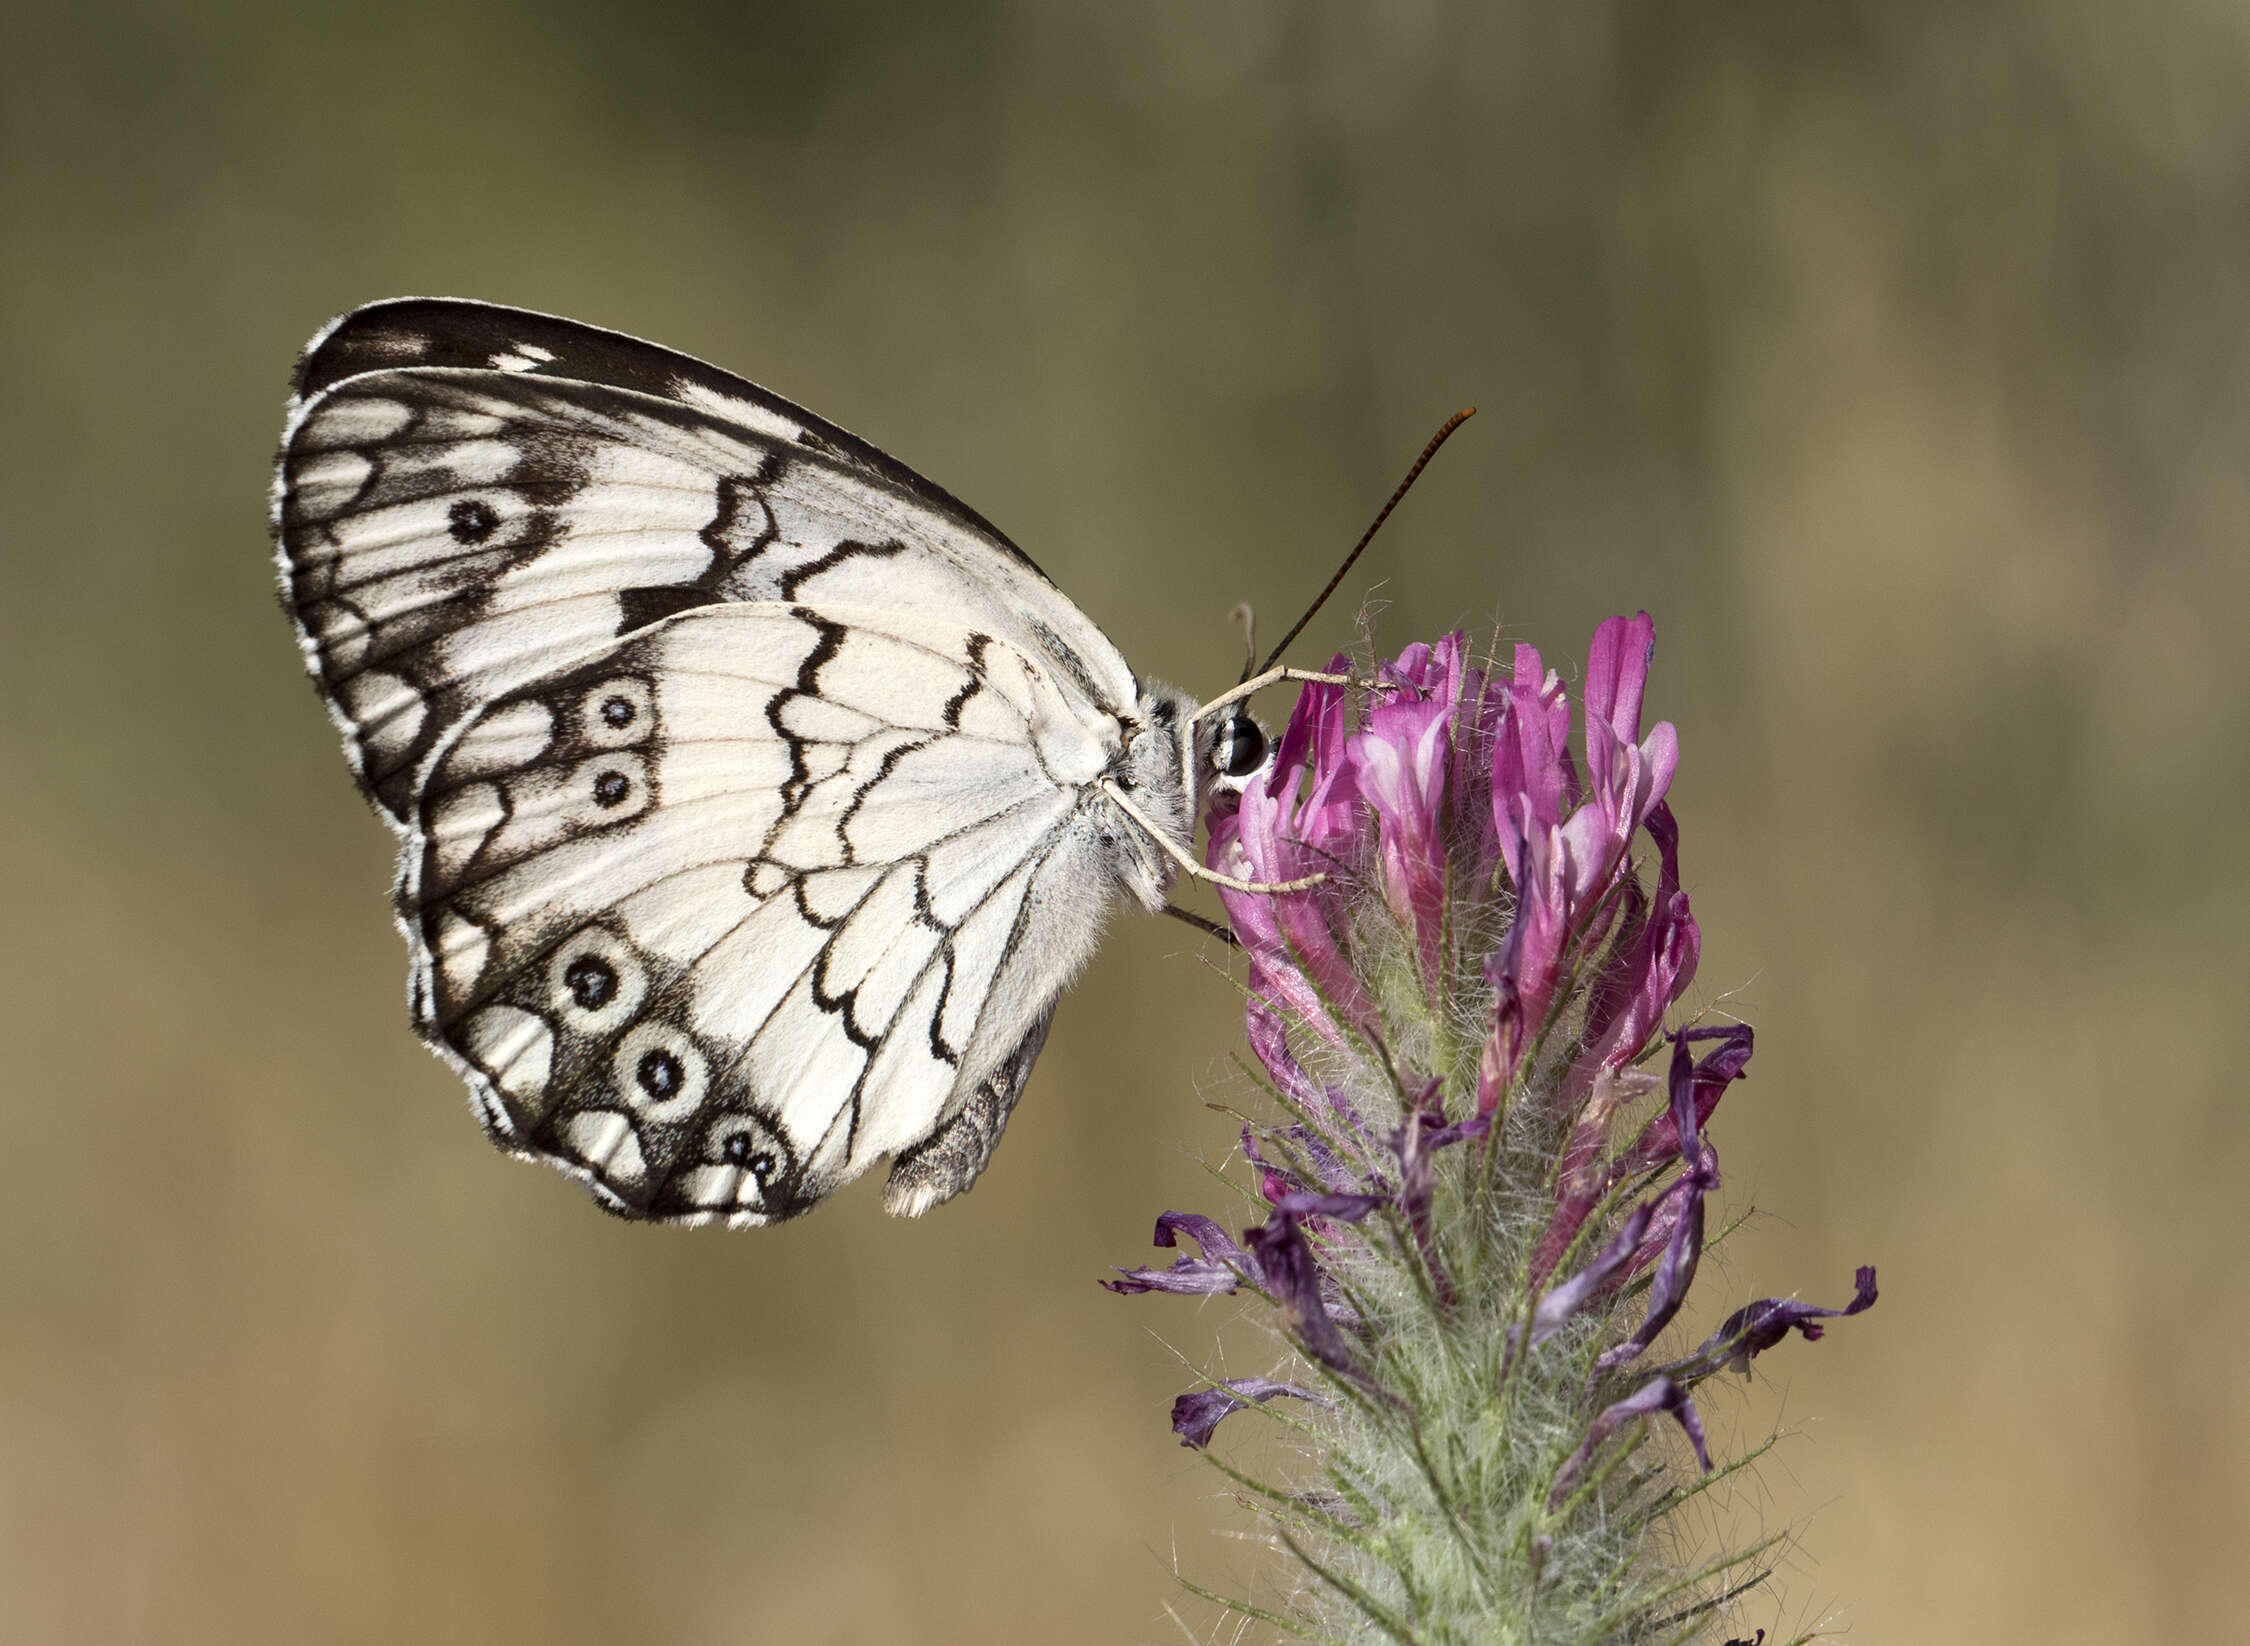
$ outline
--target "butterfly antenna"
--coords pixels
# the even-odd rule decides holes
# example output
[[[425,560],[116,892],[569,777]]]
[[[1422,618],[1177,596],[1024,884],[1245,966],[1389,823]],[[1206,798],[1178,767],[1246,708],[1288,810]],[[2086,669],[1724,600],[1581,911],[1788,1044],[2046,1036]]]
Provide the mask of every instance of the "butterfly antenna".
[[[1476,413],[1474,407],[1468,407],[1451,416],[1431,439],[1361,538],[1305,613],[1268,655],[1259,673],[1271,668],[1287,647],[1309,623],[1341,583],[1357,559],[1439,449],[1458,427]]]
[[[1255,613],[1249,602],[1239,602],[1230,611],[1228,619],[1242,627],[1245,646],[1245,662],[1238,684],[1248,681],[1255,670],[1257,658],[1255,642]]]

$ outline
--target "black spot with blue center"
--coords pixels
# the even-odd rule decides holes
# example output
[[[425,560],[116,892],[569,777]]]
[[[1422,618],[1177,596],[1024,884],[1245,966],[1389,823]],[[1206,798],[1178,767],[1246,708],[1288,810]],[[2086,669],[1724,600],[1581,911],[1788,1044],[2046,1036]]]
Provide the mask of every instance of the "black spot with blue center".
[[[603,701],[599,712],[604,724],[613,729],[622,729],[632,724],[637,714],[637,708],[631,700],[621,695],[614,695]]]
[[[662,1101],[676,1096],[684,1083],[684,1073],[678,1059],[670,1051],[659,1048],[644,1053],[636,1068],[636,1078],[642,1090],[655,1100]]]
[[[628,777],[622,772],[612,770],[603,772],[596,777],[593,787],[593,797],[596,803],[605,809],[613,808],[623,803],[629,794],[631,785]]]
[[[597,1011],[614,999],[618,991],[618,979],[614,968],[597,956],[585,955],[574,960],[565,968],[564,981],[578,1007],[589,1012]]]
[[[500,522],[497,512],[484,500],[471,498],[458,500],[448,509],[448,530],[458,542],[471,545],[484,543],[497,529]]]
[[[770,1151],[755,1149],[753,1134],[746,1132],[738,1132],[728,1137],[722,1146],[722,1154],[726,1161],[739,1167],[746,1167],[760,1183],[766,1182],[774,1173],[777,1167],[776,1159]]]

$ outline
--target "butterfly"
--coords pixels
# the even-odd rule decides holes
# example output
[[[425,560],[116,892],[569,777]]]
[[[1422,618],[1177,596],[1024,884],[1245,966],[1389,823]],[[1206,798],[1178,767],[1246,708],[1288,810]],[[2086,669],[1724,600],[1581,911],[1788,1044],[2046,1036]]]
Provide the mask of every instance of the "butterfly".
[[[393,904],[409,949],[412,1025],[467,1084],[478,1119],[497,1146],[580,1179],[604,1208],[631,1219],[752,1226],[793,1216],[888,1157],[887,1209],[913,1216],[968,1189],[986,1165],[1047,1036],[1057,1002],[1120,900],[1158,911],[1180,871],[1218,880],[1192,856],[1195,823],[1216,784],[1243,783],[1266,759],[1265,737],[1241,705],[1276,670],[1208,702],[1136,676],[1112,642],[996,527],[885,453],[760,387],[671,350],[555,317],[461,300],[399,299],[355,309],[316,334],[299,362],[273,489],[273,526],[283,602],[365,796],[402,841]]]

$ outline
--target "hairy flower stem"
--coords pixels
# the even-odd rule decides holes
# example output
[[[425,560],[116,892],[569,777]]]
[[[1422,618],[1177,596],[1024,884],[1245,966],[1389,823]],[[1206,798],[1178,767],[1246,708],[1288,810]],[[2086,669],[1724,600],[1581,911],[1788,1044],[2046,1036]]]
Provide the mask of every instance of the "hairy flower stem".
[[[1584,1646],[1689,1639],[1730,1615],[1764,1578],[1773,1538],[1689,1568],[1673,1563],[1666,1519],[1764,1450],[1712,1471],[1693,1389],[1704,1379],[1875,1302],[1872,1268],[1840,1309],[1761,1298],[1675,1359],[1654,1358],[1698,1272],[1719,1164],[1704,1127],[1751,1057],[1751,1030],[1739,1025],[1665,1027],[1693,977],[1701,940],[1679,880],[1678,829],[1664,800],[1679,756],[1671,726],[1640,727],[1653,627],[1645,616],[1602,623],[1589,651],[1575,753],[1569,697],[1532,648],[1517,646],[1510,669],[1473,665],[1458,634],[1356,672],[1340,657],[1305,689],[1267,769],[1211,815],[1208,864],[1234,884],[1221,894],[1246,963],[1247,1072],[1281,1118],[1242,1128],[1259,1222],[1236,1235],[1198,1214],[1164,1213],[1155,1244],[1197,1251],[1103,1283],[1122,1293],[1236,1294],[1267,1310],[1301,1365],[1275,1377],[1209,1378],[1174,1403],[1174,1432],[1200,1450],[1237,1410],[1273,1419],[1306,1485],[1272,1481],[1212,1457],[1295,1571],[1275,1604],[1189,1591],[1304,1640],[1430,1646]],[[1654,1417],[1678,1427],[1692,1461],[1656,1447]]]

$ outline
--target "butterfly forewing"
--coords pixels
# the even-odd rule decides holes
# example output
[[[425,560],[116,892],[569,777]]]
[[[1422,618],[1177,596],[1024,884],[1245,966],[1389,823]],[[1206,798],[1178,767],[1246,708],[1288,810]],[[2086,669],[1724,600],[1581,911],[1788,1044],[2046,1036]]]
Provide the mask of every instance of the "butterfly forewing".
[[[503,371],[426,367],[349,377],[302,406],[284,449],[278,513],[286,596],[371,796],[401,822],[422,766],[447,730],[476,704],[577,660],[663,616],[728,599],[873,604],[952,616],[1049,654],[1096,713],[1132,707],[1135,682],[1113,646],[1015,551],[864,469],[728,422],[700,407],[603,385]]]
[[[700,408],[731,427],[825,456],[916,499],[930,512],[988,541],[1036,573],[1030,559],[978,513],[890,455],[788,400],[721,368],[637,338],[530,311],[453,299],[406,298],[369,304],[342,317],[316,337],[300,364],[294,392],[301,403],[351,376],[414,367],[489,369],[598,384]]]

